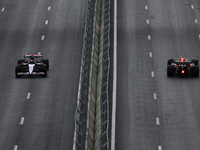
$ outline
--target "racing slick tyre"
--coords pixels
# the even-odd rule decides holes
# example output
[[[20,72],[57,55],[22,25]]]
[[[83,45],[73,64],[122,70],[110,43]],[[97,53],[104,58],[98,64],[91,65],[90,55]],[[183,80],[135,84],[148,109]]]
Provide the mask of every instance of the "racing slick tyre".
[[[15,74],[16,78],[22,77],[21,76],[17,74],[21,71],[21,67],[20,66],[16,66],[15,69]]]
[[[24,63],[24,59],[20,59],[19,61],[18,59],[18,65],[22,63],[23,61]]]
[[[173,77],[174,75],[174,66],[170,65],[168,65],[167,68],[167,76],[169,77]]]
[[[42,59],[42,63],[46,64],[47,68],[48,71],[49,69],[49,60],[47,59]]]
[[[198,60],[194,59],[192,61],[195,65],[199,65]]]
[[[194,67],[190,69],[193,69],[191,71],[193,72],[191,72],[193,77],[199,77],[199,66],[192,66]]]
[[[47,67],[44,63],[42,66],[42,72],[44,72],[44,77],[47,77]]]
[[[167,63],[167,65],[171,65],[171,64],[174,60],[173,59],[169,59]]]

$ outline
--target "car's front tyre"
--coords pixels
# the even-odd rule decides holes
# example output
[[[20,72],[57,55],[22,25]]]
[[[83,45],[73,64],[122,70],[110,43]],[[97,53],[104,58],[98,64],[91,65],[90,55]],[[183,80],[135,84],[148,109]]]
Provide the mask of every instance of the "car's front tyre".
[[[42,66],[42,72],[44,72],[44,75],[42,76],[47,77],[47,67],[44,63]]]
[[[21,67],[20,66],[16,66],[15,69],[15,74],[16,78],[22,77],[21,76],[17,74],[21,71]]]
[[[42,63],[43,63],[47,66],[47,70],[49,70],[49,60],[47,59],[42,59]]]

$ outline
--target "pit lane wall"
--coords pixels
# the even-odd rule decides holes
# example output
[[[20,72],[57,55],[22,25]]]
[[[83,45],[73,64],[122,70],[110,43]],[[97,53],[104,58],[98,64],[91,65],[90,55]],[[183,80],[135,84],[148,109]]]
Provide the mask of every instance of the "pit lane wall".
[[[110,43],[109,39],[110,25],[110,0],[88,0],[88,6],[86,14],[86,22],[84,35],[83,40],[83,50],[81,70],[79,85],[78,103],[75,118],[75,126],[74,139],[73,150],[108,150],[109,148],[108,130],[109,124],[108,86],[108,81],[110,64],[109,53],[109,47]]]

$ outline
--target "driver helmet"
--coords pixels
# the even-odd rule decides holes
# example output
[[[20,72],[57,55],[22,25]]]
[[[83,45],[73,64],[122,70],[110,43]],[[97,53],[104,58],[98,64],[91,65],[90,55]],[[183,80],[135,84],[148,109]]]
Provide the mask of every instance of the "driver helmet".
[[[185,58],[183,57],[181,57],[181,61],[179,62],[185,62]]]
[[[34,57],[33,56],[29,57],[31,58],[30,63],[30,64],[34,64]]]

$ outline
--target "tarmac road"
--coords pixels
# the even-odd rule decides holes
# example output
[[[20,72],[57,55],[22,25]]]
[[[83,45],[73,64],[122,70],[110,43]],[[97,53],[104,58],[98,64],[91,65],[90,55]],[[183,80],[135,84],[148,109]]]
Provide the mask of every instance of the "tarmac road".
[[[196,0],[153,0],[149,1],[145,0],[129,0],[125,1],[118,1],[118,60],[117,103],[116,126],[116,150],[197,150],[200,146],[200,91],[200,78],[169,78],[166,71],[167,65],[167,60],[171,58],[177,59],[183,56],[191,59],[193,58],[200,59],[200,25],[200,1]]]
[[[55,150],[72,149],[73,144],[74,124],[74,118],[77,102],[78,85],[82,52],[82,40],[84,29],[87,0],[46,0],[40,1],[14,0],[1,0],[0,5],[0,87],[0,150]],[[50,67],[47,78],[34,77],[16,78],[14,72],[17,60],[22,58],[26,54],[36,54],[40,51],[44,58],[48,58],[50,62]]]

